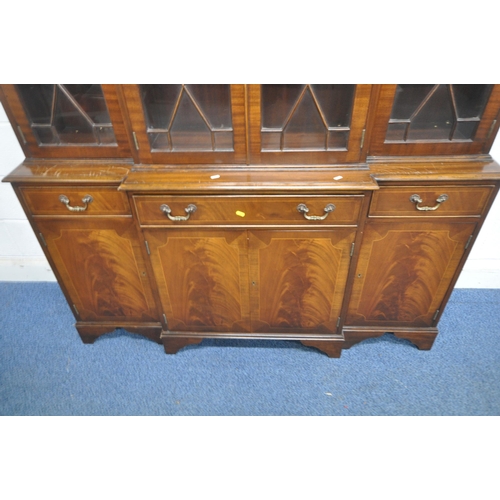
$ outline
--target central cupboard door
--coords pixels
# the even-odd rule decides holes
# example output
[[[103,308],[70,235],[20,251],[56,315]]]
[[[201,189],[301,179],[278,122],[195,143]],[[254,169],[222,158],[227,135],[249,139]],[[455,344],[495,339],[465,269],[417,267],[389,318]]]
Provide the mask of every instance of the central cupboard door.
[[[336,332],[340,315],[350,262],[350,253],[357,229],[351,227],[326,230],[249,230],[249,252],[250,290],[252,317],[252,332],[323,333],[327,334]]]
[[[252,163],[289,164],[305,163],[310,164],[333,164],[359,161],[361,157],[371,85],[337,84],[265,84],[248,86],[250,114],[250,158]]]
[[[144,229],[164,314],[167,319],[169,331],[234,332],[250,332],[250,312],[248,292],[248,275],[247,236],[245,230],[185,229],[167,229]]]
[[[244,85],[215,84],[141,84],[122,86],[129,114],[133,140],[138,158],[142,163],[175,163],[179,164],[216,163],[246,163],[245,108]]]
[[[168,322],[169,331],[292,333],[336,333],[350,262],[350,253],[356,230],[352,227],[329,230],[205,229],[144,229],[163,308]]]

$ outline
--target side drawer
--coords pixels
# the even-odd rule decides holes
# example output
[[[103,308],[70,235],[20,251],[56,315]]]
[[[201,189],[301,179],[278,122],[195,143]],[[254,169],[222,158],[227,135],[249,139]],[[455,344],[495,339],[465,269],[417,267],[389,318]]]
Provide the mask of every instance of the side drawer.
[[[33,215],[40,215],[53,216],[64,215],[68,216],[103,215],[127,215],[131,214],[127,197],[124,193],[117,191],[117,187],[106,187],[84,186],[72,187],[66,186],[52,187],[30,187],[19,188],[30,211]],[[85,198],[89,195],[93,200],[85,204]],[[66,202],[61,201],[61,195],[67,198]]]
[[[490,197],[494,191],[494,186],[454,186],[444,185],[424,186],[414,185],[412,186],[386,186],[373,193],[369,214],[369,217],[480,217],[484,210]]]
[[[133,196],[141,226],[162,225],[300,225],[316,226],[321,225],[357,225],[364,195],[309,196],[299,197],[268,197],[256,196],[252,197],[226,196],[163,196],[159,195],[149,196]],[[162,209],[164,205],[168,206],[172,217],[182,216],[186,218],[186,208],[190,205],[196,205],[196,210],[191,213],[188,220],[180,221],[172,221]],[[299,212],[298,207],[302,203],[310,210],[306,214]],[[322,220],[308,220],[304,215],[316,217],[327,216]],[[335,205],[333,211],[325,212],[327,205]]]

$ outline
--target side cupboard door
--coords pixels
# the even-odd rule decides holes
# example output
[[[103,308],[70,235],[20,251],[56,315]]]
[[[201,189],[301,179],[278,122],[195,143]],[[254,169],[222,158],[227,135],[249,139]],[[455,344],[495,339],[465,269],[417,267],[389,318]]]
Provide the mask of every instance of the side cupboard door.
[[[45,249],[73,310],[79,320],[87,322],[158,322],[158,315],[149,280],[140,247],[140,242],[134,220],[130,217],[115,218],[103,217],[77,218],[37,218],[34,222]]]
[[[346,324],[355,326],[406,327],[430,327],[435,325],[444,300],[450,287],[457,275],[470,238],[476,229],[476,223],[448,222],[378,222],[369,221],[365,226],[363,240],[355,275]]]

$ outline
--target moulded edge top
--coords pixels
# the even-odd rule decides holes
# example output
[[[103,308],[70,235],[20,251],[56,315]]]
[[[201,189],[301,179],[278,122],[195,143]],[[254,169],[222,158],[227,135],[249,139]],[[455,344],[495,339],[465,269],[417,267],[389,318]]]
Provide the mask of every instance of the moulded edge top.
[[[298,169],[288,170],[267,168],[263,169],[230,170],[224,169],[218,170],[213,168],[207,169],[156,169],[152,170],[134,169],[129,175],[119,189],[124,191],[145,192],[155,191],[176,193],[181,192],[208,192],[212,193],[243,192],[302,192],[365,191],[377,190],[378,186],[368,170],[308,169]]]
[[[132,164],[128,162],[90,161],[38,161],[26,160],[1,181],[9,183],[78,183],[107,184],[111,183],[118,184],[124,180],[130,171]]]
[[[495,181],[500,180],[500,165],[492,158],[489,156],[473,160],[459,158],[442,160],[438,158],[428,158],[426,162],[421,159],[413,159],[409,158],[404,160],[378,161],[369,164],[371,174],[376,181],[486,181],[490,180]]]

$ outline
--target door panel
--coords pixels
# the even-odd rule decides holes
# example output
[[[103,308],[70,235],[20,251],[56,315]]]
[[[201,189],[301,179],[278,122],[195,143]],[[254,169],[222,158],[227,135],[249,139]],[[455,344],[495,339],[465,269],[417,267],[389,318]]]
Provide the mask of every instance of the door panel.
[[[250,260],[250,287],[252,310],[252,332],[299,332],[332,333],[336,332],[350,263],[350,250],[355,237],[356,228],[337,228],[329,231],[249,230]]]
[[[15,122],[14,129],[27,156],[51,158],[96,158],[131,157],[130,150],[115,85],[85,84],[28,84],[26,85],[3,85],[2,89],[8,106]]]
[[[148,163],[177,163],[181,164],[198,163],[244,163],[246,159],[245,102],[244,85],[230,85],[156,84],[154,85],[123,85],[122,89],[126,100],[133,133],[137,142],[138,155],[141,162]]]
[[[487,153],[499,124],[497,119],[500,108],[500,86],[487,84],[469,85],[437,84],[401,84],[397,85],[382,85],[378,99],[371,142],[369,148],[369,155],[403,155],[468,154]]]
[[[144,231],[147,241],[164,311],[168,321],[168,330],[173,331],[240,332],[250,332],[250,313],[248,297],[248,268],[246,231],[238,230],[180,230],[151,229]]]
[[[365,128],[371,85],[296,84],[290,85],[281,84],[249,85],[250,125],[250,150],[252,163],[289,164],[307,163],[312,164],[329,164],[359,161],[361,155],[363,130]]]
[[[368,222],[365,226],[364,235],[355,277],[346,324],[359,326],[370,325],[417,326],[428,327],[433,325],[435,312],[439,309],[448,289],[454,278],[465,250],[466,243],[475,230],[476,223],[414,223],[402,222],[372,223]]]
[[[86,218],[78,220],[64,220],[36,219],[37,230],[43,235],[51,259],[72,304],[76,306],[81,321],[114,321],[118,320],[137,321],[157,321],[156,307],[139,247],[139,242],[133,218],[100,218],[99,220]]]

